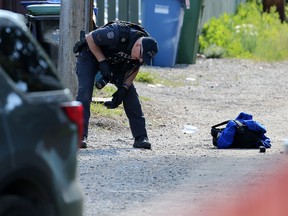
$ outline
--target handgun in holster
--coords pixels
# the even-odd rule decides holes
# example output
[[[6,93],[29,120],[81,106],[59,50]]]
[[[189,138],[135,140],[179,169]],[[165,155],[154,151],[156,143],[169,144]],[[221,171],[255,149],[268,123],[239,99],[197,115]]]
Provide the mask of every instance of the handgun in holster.
[[[82,51],[84,48],[88,48],[88,46],[87,42],[85,38],[85,32],[86,31],[82,30],[80,32],[80,40],[76,42],[73,48],[73,51],[75,54]]]

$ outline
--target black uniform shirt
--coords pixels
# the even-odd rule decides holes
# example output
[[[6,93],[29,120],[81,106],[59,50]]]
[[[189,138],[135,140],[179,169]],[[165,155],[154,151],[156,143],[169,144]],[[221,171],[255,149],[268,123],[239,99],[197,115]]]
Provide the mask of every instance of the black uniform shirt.
[[[134,44],[143,34],[141,32],[134,29],[130,27],[123,27],[116,23],[111,24],[97,29],[92,32],[92,36],[95,44],[97,44],[101,49],[103,53],[108,60],[112,67],[115,72],[125,73],[125,72],[133,70],[133,71],[139,68],[141,64],[139,60],[135,60],[131,59],[131,51]],[[127,33],[124,33],[126,29]]]

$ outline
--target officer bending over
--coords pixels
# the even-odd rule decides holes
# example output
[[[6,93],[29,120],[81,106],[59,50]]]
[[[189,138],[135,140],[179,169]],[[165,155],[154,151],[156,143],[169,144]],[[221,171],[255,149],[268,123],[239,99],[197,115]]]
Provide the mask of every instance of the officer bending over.
[[[123,102],[123,107],[128,118],[132,134],[135,139],[133,146],[135,148],[140,148],[151,149],[151,145],[148,139],[146,128],[145,120],[137,92],[133,82],[139,70],[140,66],[144,64],[151,65],[152,58],[158,51],[158,46],[156,40],[151,37],[141,26],[123,21],[114,21],[96,29],[88,34],[80,44],[76,44],[73,51],[80,53],[77,57],[76,72],[78,79],[78,91],[76,99],[82,103],[84,107],[84,135],[81,148],[87,148],[87,143],[88,129],[90,114],[90,104],[92,100],[93,87],[100,89],[104,87],[109,82],[113,84],[117,87],[117,91],[112,96],[112,101],[105,102],[104,105],[109,109],[113,109],[117,107]],[[97,74],[98,70],[101,72]]]

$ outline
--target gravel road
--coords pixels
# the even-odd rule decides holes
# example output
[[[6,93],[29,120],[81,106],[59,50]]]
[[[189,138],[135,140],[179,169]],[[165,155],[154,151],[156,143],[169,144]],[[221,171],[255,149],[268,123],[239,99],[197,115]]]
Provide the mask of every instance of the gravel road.
[[[124,216],[181,215],[188,212],[193,212],[199,215],[221,208],[220,201],[226,201],[237,200],[241,202],[268,177],[278,172],[279,165],[287,164],[288,156],[283,150],[283,139],[288,138],[287,124],[288,120],[288,87],[287,62],[265,63],[232,59],[206,59],[198,58],[195,65],[178,65],[174,68],[144,67],[140,70],[154,74],[159,82],[152,85],[144,83],[136,83],[146,118],[149,138],[152,144],[152,150],[141,150],[132,148],[133,141],[125,115],[117,119],[92,117],[90,126],[89,145],[87,149],[79,150],[78,159],[78,173],[84,195],[84,216]],[[211,126],[228,119],[234,119],[242,111],[253,115],[254,120],[259,122],[265,126],[267,130],[266,135],[271,139],[272,147],[262,154],[258,150],[234,149],[220,150],[213,147],[210,132]],[[182,131],[186,124],[197,127],[197,131],[193,133],[186,133]],[[213,206],[206,204],[212,200],[217,200]]]

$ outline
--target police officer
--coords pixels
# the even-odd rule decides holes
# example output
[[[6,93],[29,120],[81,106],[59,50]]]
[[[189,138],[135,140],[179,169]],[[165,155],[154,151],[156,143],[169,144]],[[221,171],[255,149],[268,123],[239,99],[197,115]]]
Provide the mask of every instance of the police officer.
[[[88,129],[90,114],[90,104],[92,100],[92,94],[94,85],[99,89],[103,88],[108,81],[117,87],[117,91],[112,96],[112,100],[103,104],[109,109],[113,109],[117,107],[123,102],[123,107],[128,118],[132,134],[135,139],[133,146],[135,148],[151,149],[151,145],[148,139],[144,117],[137,92],[133,82],[139,70],[140,66],[144,64],[151,65],[152,58],[158,51],[158,45],[156,40],[151,37],[141,26],[132,23],[121,21],[115,21],[102,26],[87,34],[84,41],[88,46],[80,51],[77,57],[76,72],[78,79],[78,91],[76,99],[82,103],[84,107],[84,135],[81,148],[87,148],[87,143]],[[101,79],[95,81],[95,76]],[[99,70],[100,74],[95,75]]]

